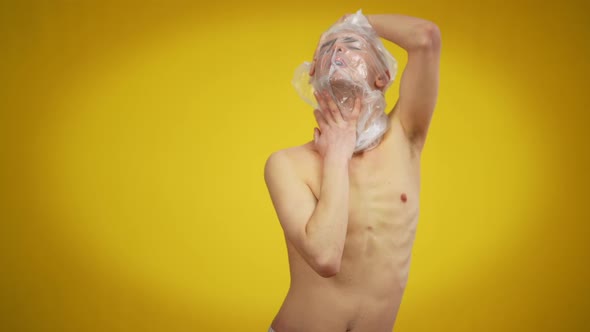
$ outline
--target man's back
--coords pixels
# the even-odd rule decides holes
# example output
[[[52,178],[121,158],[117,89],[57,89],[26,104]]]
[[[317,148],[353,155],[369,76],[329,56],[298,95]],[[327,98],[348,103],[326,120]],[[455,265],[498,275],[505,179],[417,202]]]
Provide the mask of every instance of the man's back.
[[[292,244],[287,240],[288,253],[291,271],[291,287],[281,309],[275,319],[272,326],[277,332],[351,331],[368,332],[391,331],[406,284],[419,207],[419,152],[415,151],[407,139],[396,115],[392,114],[391,128],[377,147],[362,154],[353,156],[349,165],[349,213],[345,244],[339,273],[329,278],[320,277],[307,263]],[[289,161],[301,181],[305,183],[316,198],[320,196],[322,161],[312,142],[305,145],[280,151]]]

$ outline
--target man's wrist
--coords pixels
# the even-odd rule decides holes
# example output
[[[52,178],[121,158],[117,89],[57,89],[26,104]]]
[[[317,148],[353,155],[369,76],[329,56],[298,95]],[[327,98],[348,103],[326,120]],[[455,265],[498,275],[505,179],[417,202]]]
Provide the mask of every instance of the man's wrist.
[[[352,153],[346,151],[342,149],[334,149],[326,152],[324,159],[327,161],[337,163],[348,163],[352,157]]]
[[[372,15],[366,15],[367,19],[368,22],[371,27],[379,37],[382,37],[379,30],[380,29],[378,19],[376,21],[376,15],[374,14]]]

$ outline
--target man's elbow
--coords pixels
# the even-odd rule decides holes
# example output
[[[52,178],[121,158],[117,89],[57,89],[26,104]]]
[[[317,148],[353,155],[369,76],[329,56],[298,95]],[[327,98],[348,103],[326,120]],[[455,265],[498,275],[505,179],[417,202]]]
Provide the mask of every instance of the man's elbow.
[[[436,51],[440,50],[441,44],[441,34],[440,30],[436,24],[431,22],[429,22],[416,27],[415,36],[413,46],[410,50],[421,50]]]
[[[325,256],[317,257],[314,261],[313,268],[318,275],[325,278],[329,278],[334,276],[340,272],[342,255],[331,255],[333,256],[323,255]]]

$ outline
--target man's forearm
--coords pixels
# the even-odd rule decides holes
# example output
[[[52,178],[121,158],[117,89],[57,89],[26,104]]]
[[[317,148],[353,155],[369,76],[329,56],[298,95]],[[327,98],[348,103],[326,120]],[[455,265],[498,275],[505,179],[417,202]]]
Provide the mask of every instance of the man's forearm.
[[[323,161],[323,173],[322,177],[321,190],[316,207],[307,225],[306,230],[308,243],[313,249],[317,256],[319,265],[330,265],[338,271],[341,259],[345,241],[348,223],[349,187],[349,176],[348,172],[349,158],[336,154],[327,154]]]
[[[399,14],[378,14],[376,15],[367,15],[367,19],[379,36],[396,44],[407,51],[422,47],[432,41],[431,34],[439,30],[434,23],[423,19]]]

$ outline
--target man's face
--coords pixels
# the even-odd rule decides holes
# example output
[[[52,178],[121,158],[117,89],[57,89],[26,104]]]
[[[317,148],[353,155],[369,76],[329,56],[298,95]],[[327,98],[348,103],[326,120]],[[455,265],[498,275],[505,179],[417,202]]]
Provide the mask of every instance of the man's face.
[[[346,80],[359,83],[365,82],[374,88],[375,76],[376,55],[373,51],[372,47],[367,43],[365,39],[358,35],[353,33],[342,32],[322,37],[315,54],[314,59],[314,70],[313,75],[315,79],[329,76],[330,81]]]

